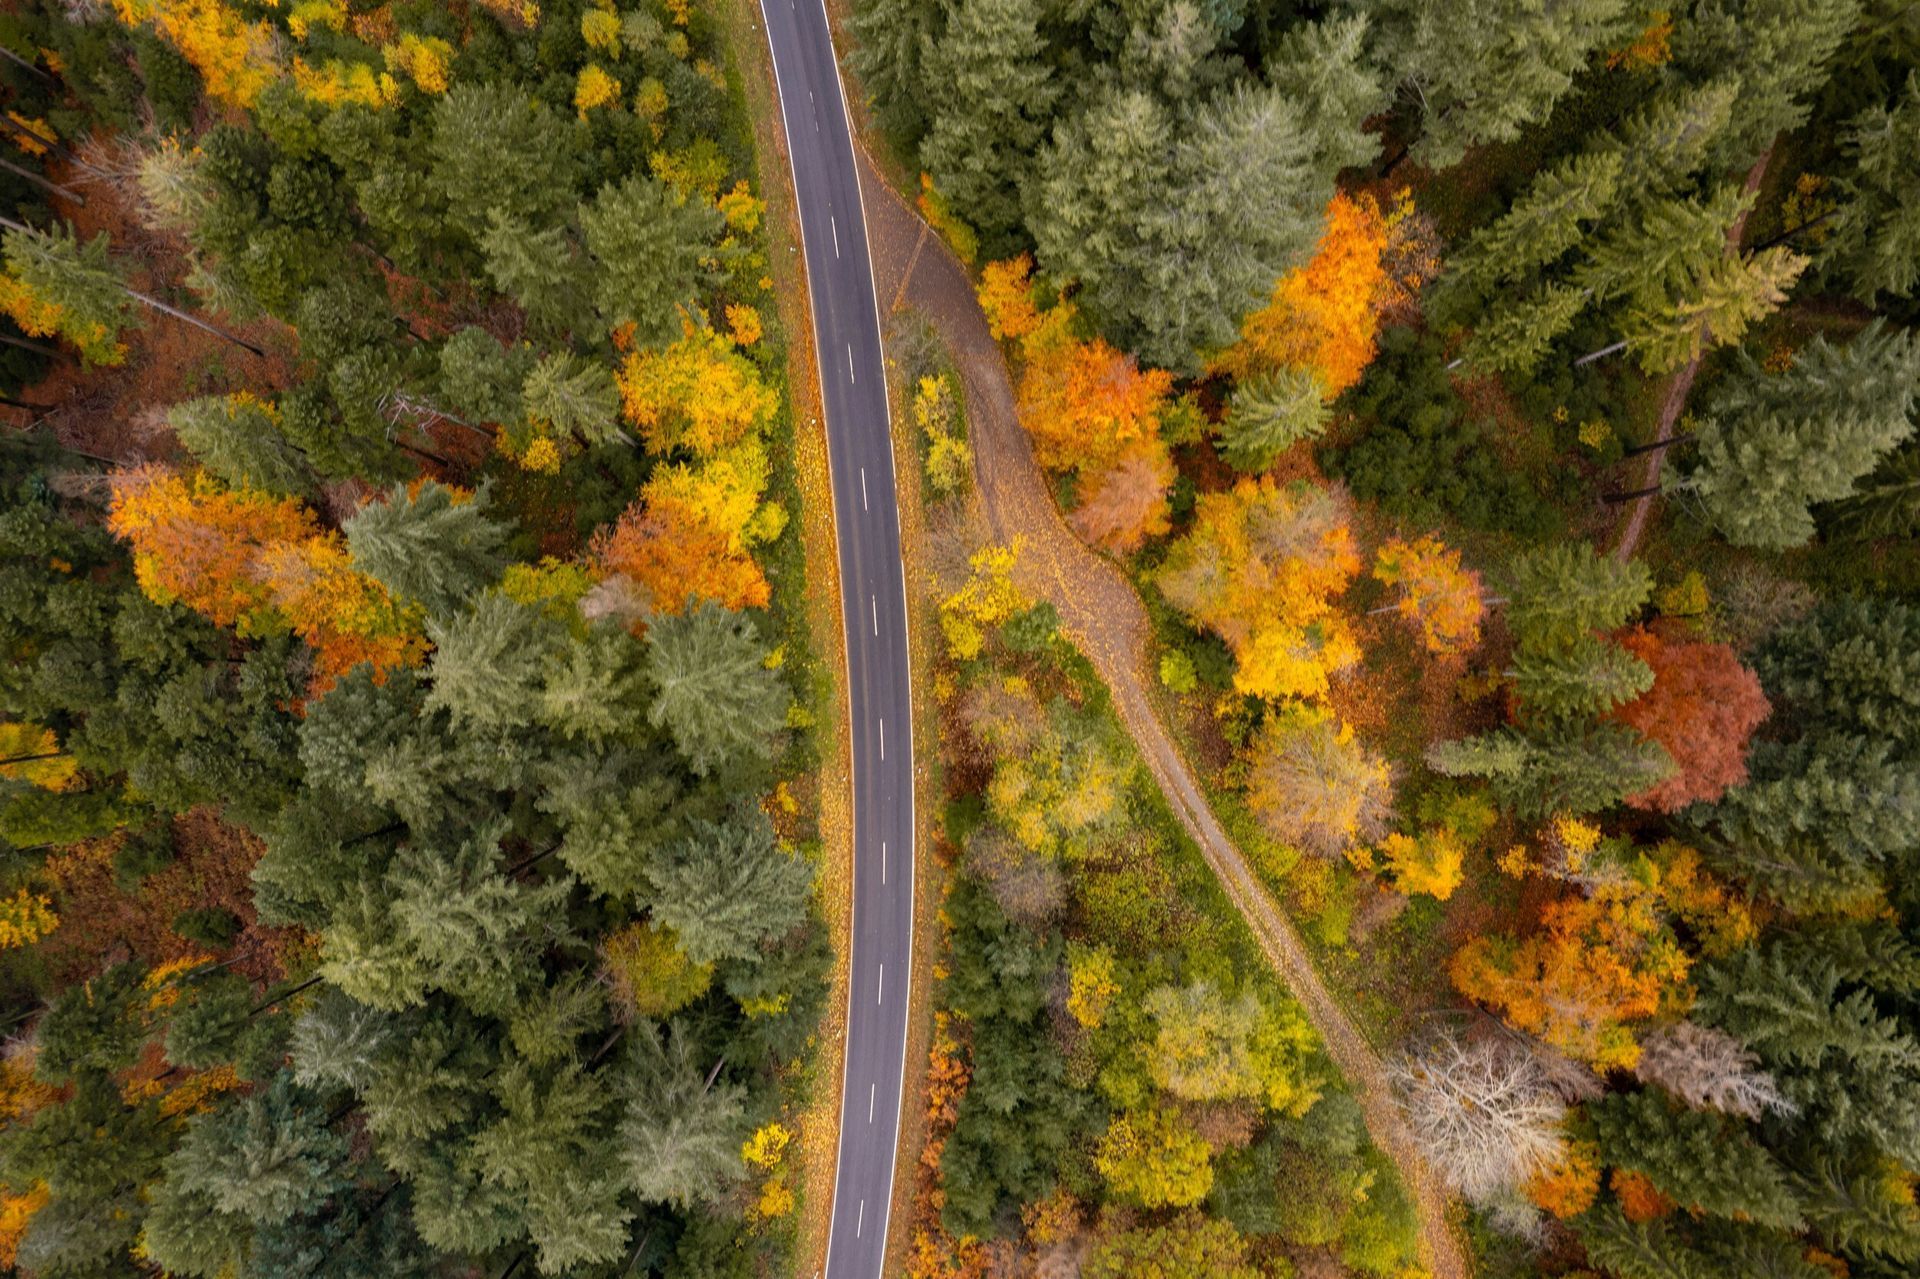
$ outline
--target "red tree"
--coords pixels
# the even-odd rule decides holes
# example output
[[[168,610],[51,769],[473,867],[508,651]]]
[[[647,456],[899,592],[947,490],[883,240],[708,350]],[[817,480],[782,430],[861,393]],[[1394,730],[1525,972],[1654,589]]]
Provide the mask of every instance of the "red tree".
[[[1671,778],[1626,800],[1634,806],[1672,813],[1694,802],[1711,802],[1746,777],[1746,753],[1751,734],[1771,711],[1757,677],[1740,663],[1729,645],[1663,637],[1659,632],[1636,627],[1617,636],[1621,645],[1653,669],[1656,681],[1646,693],[1614,710],[1613,717],[1661,744],[1680,768]]]

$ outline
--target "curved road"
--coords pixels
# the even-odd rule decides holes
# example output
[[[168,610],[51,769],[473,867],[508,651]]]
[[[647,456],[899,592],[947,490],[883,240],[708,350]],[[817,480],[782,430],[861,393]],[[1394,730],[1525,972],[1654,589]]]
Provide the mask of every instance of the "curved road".
[[[848,682],[854,816],[853,923],[837,1167],[825,1279],[877,1279],[882,1273],[902,1101],[913,918],[913,766],[905,589],[881,332],[852,137],[823,0],[759,0],[772,56],[800,220],[826,425],[840,569]]]

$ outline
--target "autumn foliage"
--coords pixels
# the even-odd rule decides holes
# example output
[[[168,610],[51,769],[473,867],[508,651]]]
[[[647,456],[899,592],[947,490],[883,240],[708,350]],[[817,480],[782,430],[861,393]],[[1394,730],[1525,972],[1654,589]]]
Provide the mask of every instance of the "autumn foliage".
[[[596,572],[603,578],[622,576],[638,588],[643,606],[678,615],[696,600],[710,600],[730,609],[766,606],[771,590],[763,573],[733,531],[680,495],[662,491],[649,500],[631,504],[615,523],[597,534],[591,548]]]
[[[1612,716],[1659,743],[1673,758],[1679,770],[1664,782],[1627,798],[1627,804],[1671,814],[1695,802],[1712,802],[1746,777],[1746,755],[1750,736],[1772,709],[1755,674],[1742,665],[1729,645],[1667,637],[1659,631],[1636,627],[1616,637],[1621,646],[1646,663],[1655,673],[1651,689],[1615,710]]]
[[[1174,544],[1156,580],[1163,595],[1198,625],[1219,634],[1238,660],[1234,686],[1239,692],[1260,697],[1317,697],[1325,694],[1331,676],[1356,664],[1361,654],[1349,622],[1333,603],[1359,571],[1360,562],[1342,502],[1333,491],[1302,483],[1282,486],[1265,477],[1241,480],[1232,490],[1200,496],[1191,532]]]
[[[664,349],[639,351],[628,355],[618,377],[624,415],[639,427],[649,450],[662,455],[683,449],[704,458],[766,427],[779,407],[778,395],[761,380],[753,364],[739,353],[729,339],[710,329],[687,325],[682,337]]]
[[[379,582],[353,568],[343,537],[321,527],[297,500],[222,488],[202,472],[188,476],[149,465],[114,476],[108,527],[131,546],[136,577],[144,593],[157,603],[179,602],[223,626],[237,626],[244,634],[294,633],[315,652],[312,692],[323,692],[342,674],[364,661],[378,672],[421,663],[426,650],[417,612],[399,605]]]
[[[1430,535],[1411,540],[1394,538],[1379,547],[1372,576],[1398,592],[1392,608],[1396,614],[1417,626],[1428,652],[1438,655],[1458,653],[1473,648],[1480,639],[1480,624],[1485,611],[1480,574],[1462,567],[1459,550],[1448,548]]]

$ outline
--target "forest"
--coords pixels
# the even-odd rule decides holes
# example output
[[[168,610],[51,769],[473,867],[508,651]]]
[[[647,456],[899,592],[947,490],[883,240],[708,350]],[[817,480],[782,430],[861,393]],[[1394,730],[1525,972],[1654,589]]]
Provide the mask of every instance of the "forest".
[[[1083,615],[1079,635],[1019,586],[1026,553],[965,514],[930,516],[942,638],[934,690],[946,728],[942,854],[951,863],[911,1264],[914,1278],[1464,1274],[1672,1279],[1888,1279],[1920,1268],[1920,552],[1920,297],[1920,9],[1898,0],[1330,0],[854,0],[847,32],[879,164],[971,275],[1030,450],[1070,533],[1125,575],[1152,628],[1143,683],[1214,810],[1379,1059],[1379,1079],[1341,1080],[1142,773],[1077,647],[1122,621]],[[964,336],[896,334],[932,497],[963,509],[965,457],[988,437],[953,429],[943,379],[975,384]],[[1463,1266],[1414,1254],[1413,1167],[1444,1185]],[[1419,1157],[1385,1161],[1350,1099],[1378,1083]]]
[[[1,151],[0,716],[0,1271],[27,1276],[753,1276],[786,1270],[800,1213],[793,1113],[807,1101],[833,943],[816,903],[818,664],[805,623],[783,334],[774,311],[751,130],[719,17],[682,0],[366,4],[344,0],[46,0],[0,14]]]

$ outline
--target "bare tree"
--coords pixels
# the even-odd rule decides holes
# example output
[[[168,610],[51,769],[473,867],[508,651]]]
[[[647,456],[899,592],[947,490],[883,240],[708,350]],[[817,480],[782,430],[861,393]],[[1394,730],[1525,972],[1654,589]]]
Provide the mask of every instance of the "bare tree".
[[[1388,1063],[1388,1072],[1418,1144],[1441,1177],[1471,1203],[1490,1206],[1506,1201],[1529,1177],[1561,1158],[1565,1147],[1561,1127],[1568,1107],[1534,1056],[1501,1037],[1466,1041],[1445,1031],[1414,1052],[1400,1054]]]
[[[1693,1107],[1711,1109],[1756,1120],[1767,1111],[1788,1116],[1798,1108],[1781,1094],[1773,1077],[1759,1066],[1758,1057],[1733,1035],[1686,1020],[1652,1030],[1642,1038],[1642,1050],[1635,1073],[1642,1082],[1658,1085]]]

